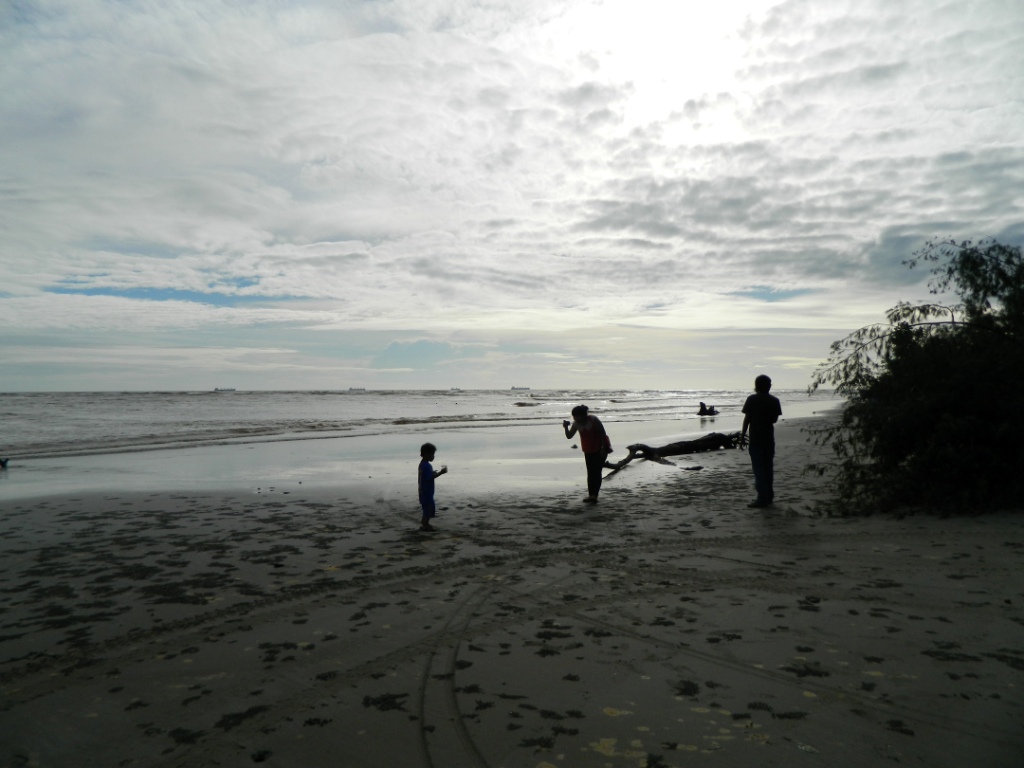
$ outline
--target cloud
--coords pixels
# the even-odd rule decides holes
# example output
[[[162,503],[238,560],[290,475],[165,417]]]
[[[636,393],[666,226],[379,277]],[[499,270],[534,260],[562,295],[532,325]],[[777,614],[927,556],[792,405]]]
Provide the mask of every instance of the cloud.
[[[648,0],[538,0],[246,3],[140,5],[50,0],[0,8],[0,320],[12,333],[145,334],[158,346],[172,330],[201,337],[228,329],[238,340],[272,328],[292,333],[281,348],[304,348],[302,338],[378,338],[345,366],[384,377],[466,365],[463,381],[514,379],[516,356],[498,342],[509,329],[538,344],[538,333],[633,327],[684,333],[777,327],[777,309],[786,306],[786,337],[796,346],[799,330],[847,329],[875,320],[896,301],[926,294],[926,275],[901,265],[927,238],[999,236],[1022,243],[1024,168],[1024,7],[1010,0],[980,2],[755,0],[696,8]],[[545,359],[574,378],[580,370],[664,371],[654,358],[632,361],[617,334],[585,360],[558,346]],[[333,371],[336,362],[318,352],[303,363]]]

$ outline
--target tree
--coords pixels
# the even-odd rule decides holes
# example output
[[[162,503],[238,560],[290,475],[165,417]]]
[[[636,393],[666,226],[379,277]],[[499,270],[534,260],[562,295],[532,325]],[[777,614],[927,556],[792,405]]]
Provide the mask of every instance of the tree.
[[[837,422],[818,431],[816,441],[832,448],[841,512],[852,513],[907,506],[949,511],[1024,505],[1024,452],[1021,440],[1024,417],[1024,266],[1020,246],[1007,246],[993,240],[956,242],[931,240],[905,264],[912,269],[921,264],[932,264],[931,294],[935,295],[952,290],[960,300],[954,305],[901,303],[887,312],[887,322],[866,326],[832,344],[830,355],[815,373],[809,391],[830,383],[848,402]],[[825,465],[811,467],[823,473]]]

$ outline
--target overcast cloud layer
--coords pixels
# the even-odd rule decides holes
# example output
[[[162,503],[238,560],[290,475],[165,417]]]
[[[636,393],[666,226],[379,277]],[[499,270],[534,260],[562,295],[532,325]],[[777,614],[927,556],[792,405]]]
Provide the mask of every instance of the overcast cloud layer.
[[[0,6],[0,390],[417,387],[747,387],[764,370],[782,387],[804,387],[833,339],[882,316],[897,300],[924,298],[926,274],[900,264],[929,239],[995,237],[1012,244],[1024,243],[1024,8],[1020,0],[802,0],[707,3],[661,0],[437,0],[265,2],[14,2]]]

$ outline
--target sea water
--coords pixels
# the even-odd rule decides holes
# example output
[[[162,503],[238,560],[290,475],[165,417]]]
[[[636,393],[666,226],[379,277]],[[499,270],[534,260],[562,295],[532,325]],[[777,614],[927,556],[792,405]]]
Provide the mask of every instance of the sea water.
[[[429,441],[438,445],[437,465],[448,464],[453,473],[442,482],[450,484],[456,473],[477,489],[513,481],[556,485],[583,460],[565,439],[561,424],[576,404],[584,403],[603,421],[618,450],[635,441],[658,445],[715,431],[728,432],[740,429],[742,404],[749,392],[736,390],[639,391],[635,390],[347,390],[337,391],[6,393],[0,406],[0,456],[10,457],[9,469],[0,473],[0,498],[85,490],[231,489],[263,492],[268,488],[371,484],[383,491],[413,475],[420,444]],[[783,403],[784,418],[808,416],[835,407],[840,401],[830,392],[774,391]],[[700,401],[720,411],[715,418],[697,416]]]

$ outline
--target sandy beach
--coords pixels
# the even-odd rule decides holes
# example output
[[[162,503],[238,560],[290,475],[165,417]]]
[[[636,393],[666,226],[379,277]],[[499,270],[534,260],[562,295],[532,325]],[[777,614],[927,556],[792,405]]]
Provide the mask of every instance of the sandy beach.
[[[1024,515],[1002,513],[944,520],[925,516],[840,519],[823,515],[828,480],[801,471],[817,452],[795,419],[779,425],[775,507],[756,511],[747,454],[736,450],[680,458],[675,468],[637,462],[606,483],[597,507],[583,505],[583,460],[576,460],[560,487],[460,488],[456,473],[438,481],[438,532],[419,534],[414,495],[369,482],[349,487],[276,485],[273,476],[255,492],[98,491],[0,501],[0,766],[385,766],[495,768],[719,766],[1019,766],[1024,754]]]

